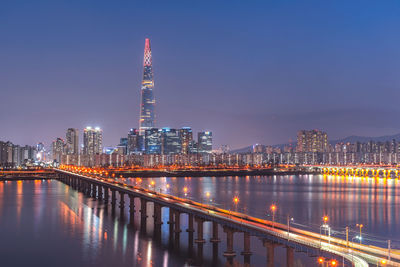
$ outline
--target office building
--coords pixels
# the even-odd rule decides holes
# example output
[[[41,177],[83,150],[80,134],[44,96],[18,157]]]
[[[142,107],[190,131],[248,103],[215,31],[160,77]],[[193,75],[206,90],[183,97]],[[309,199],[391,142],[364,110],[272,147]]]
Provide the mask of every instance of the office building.
[[[182,153],[182,146],[181,141],[180,130],[174,129],[173,129],[166,127],[167,128],[162,128],[161,133],[162,149],[161,153],[165,155],[172,154],[178,154]]]
[[[88,155],[102,154],[102,130],[98,127],[94,128],[90,127],[86,127],[84,130],[83,141],[83,154]]]
[[[78,155],[79,153],[79,131],[78,129],[70,128],[68,130],[67,128],[66,139],[66,154],[73,155]]]
[[[182,151],[180,151],[184,154],[188,154],[189,152],[189,146],[190,144],[193,140],[193,133],[191,128],[189,127],[184,127],[180,129],[180,134]]]
[[[199,132],[198,135],[198,153],[211,153],[212,151],[212,132],[206,131],[204,132]]]

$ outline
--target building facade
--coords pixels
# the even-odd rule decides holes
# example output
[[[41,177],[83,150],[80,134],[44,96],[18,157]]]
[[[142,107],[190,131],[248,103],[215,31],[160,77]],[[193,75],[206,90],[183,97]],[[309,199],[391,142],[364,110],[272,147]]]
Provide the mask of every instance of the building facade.
[[[144,67],[142,84],[141,87],[141,101],[140,112],[139,129],[140,135],[144,135],[146,130],[150,129],[155,127],[155,99],[153,91],[154,87],[154,82],[152,62],[152,55],[150,41],[147,37],[145,41],[144,60],[143,67]]]
[[[102,130],[98,127],[94,128],[90,127],[86,127],[84,130],[83,141],[83,154],[88,155],[102,154]]]

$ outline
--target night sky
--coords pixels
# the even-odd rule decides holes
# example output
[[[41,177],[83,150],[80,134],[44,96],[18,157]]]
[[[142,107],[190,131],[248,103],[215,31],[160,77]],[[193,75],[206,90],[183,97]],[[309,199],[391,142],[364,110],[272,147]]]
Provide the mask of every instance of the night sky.
[[[129,129],[138,125],[144,42],[145,37],[151,38],[154,65],[157,125],[174,127],[191,126],[195,130],[212,130],[216,147],[224,143],[237,148],[255,143],[274,144],[287,142],[295,137],[298,129],[321,129],[327,131],[331,140],[351,135],[376,136],[400,132],[399,114],[400,74],[400,0],[354,1],[278,1],[272,0],[186,1],[105,1],[67,0],[63,1],[1,0],[0,5],[0,140],[9,140],[17,144],[34,144],[41,141],[47,145],[57,137],[65,137],[66,128],[72,127],[81,129],[88,125],[103,127],[105,145],[116,145]]]

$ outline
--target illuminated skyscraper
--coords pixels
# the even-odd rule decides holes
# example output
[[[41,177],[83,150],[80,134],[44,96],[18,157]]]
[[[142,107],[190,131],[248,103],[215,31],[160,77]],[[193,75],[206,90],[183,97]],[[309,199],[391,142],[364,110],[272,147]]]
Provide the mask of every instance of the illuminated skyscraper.
[[[139,131],[140,135],[145,135],[145,130],[149,129],[154,128],[155,124],[155,100],[153,92],[154,86],[153,72],[152,65],[152,57],[150,43],[150,41],[147,37],[145,41],[144,60],[144,65],[143,63],[144,68],[142,84],[141,89],[141,103],[140,112]]]
[[[79,154],[79,133],[78,129],[70,128],[68,130],[67,128],[66,139],[66,153],[71,155],[75,155]]]
[[[102,131],[99,127],[94,128],[90,127],[86,127],[84,130],[83,143],[84,147],[83,148],[83,154],[88,155],[102,154]]]
[[[199,132],[198,135],[198,152],[201,153],[211,153],[212,151],[212,132],[207,131],[205,132]]]

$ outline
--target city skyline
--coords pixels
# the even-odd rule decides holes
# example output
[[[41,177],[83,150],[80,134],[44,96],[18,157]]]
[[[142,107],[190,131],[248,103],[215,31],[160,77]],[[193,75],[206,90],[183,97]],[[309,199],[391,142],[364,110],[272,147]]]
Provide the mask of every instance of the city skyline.
[[[376,136],[400,133],[400,128],[394,123],[400,111],[397,106],[399,61],[397,32],[399,4],[390,0],[377,6],[372,0],[361,4],[338,2],[323,6],[312,0],[313,4],[303,5],[295,3],[290,7],[282,3],[258,2],[251,6],[235,3],[223,14],[224,20],[220,20],[219,13],[225,6],[218,3],[213,11],[209,9],[210,2],[199,3],[196,7],[175,3],[170,6],[161,3],[152,9],[156,20],[141,28],[133,26],[146,17],[147,4],[126,4],[119,8],[103,3],[97,7],[89,6],[80,9],[72,2],[57,7],[28,3],[6,3],[3,9],[7,19],[6,28],[0,28],[4,41],[0,46],[4,56],[0,65],[3,97],[7,100],[0,106],[0,123],[7,126],[1,130],[0,139],[22,144],[45,142],[47,147],[69,127],[83,129],[88,125],[100,126],[104,131],[104,145],[113,145],[131,128],[139,128],[136,124],[140,100],[137,90],[141,83],[143,40],[147,37],[152,39],[157,59],[153,64],[157,73],[158,124],[175,128],[191,125],[194,131],[212,130],[216,147],[227,143],[233,149],[257,143],[270,144],[286,143],[295,136],[298,129],[323,129],[334,139],[352,135]],[[64,24],[71,15],[77,18],[70,24]],[[209,18],[205,24],[200,23],[205,14]],[[111,22],[105,20],[102,14],[108,14]],[[52,14],[61,14],[56,19]],[[298,14],[313,14],[306,17]],[[46,23],[50,18],[54,23]],[[5,116],[11,111],[13,116]]]

